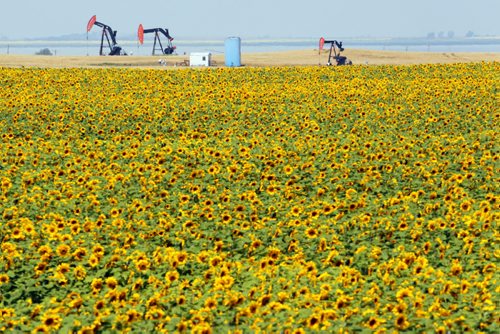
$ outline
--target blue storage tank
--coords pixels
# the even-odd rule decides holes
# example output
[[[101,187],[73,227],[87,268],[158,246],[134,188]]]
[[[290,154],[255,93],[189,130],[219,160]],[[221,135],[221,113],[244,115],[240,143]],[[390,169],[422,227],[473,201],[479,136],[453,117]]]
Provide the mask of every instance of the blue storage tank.
[[[238,37],[230,37],[225,40],[225,65],[229,67],[237,67],[241,66],[241,39]]]

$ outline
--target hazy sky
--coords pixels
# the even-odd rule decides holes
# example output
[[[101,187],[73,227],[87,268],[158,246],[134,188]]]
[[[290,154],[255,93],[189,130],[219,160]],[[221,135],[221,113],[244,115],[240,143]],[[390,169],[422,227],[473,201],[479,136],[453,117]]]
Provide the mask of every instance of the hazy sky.
[[[87,23],[92,15],[97,15],[97,20],[110,26],[118,32],[118,36],[135,35],[140,22],[146,28],[164,27],[169,29],[172,36],[206,39],[233,36],[248,37],[325,37],[329,38],[350,37],[425,37],[429,32],[454,31],[456,36],[463,36],[469,30],[479,35],[500,35],[500,0],[312,0],[249,0],[245,1],[231,0],[125,0],[117,1],[95,0],[0,0],[0,36],[12,39],[37,38],[85,32]]]

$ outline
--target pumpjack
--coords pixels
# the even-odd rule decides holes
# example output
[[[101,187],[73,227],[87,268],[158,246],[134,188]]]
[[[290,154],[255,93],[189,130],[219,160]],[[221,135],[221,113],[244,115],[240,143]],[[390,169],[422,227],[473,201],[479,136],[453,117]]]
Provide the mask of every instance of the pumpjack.
[[[101,42],[99,55],[105,55],[103,50],[104,48],[104,39],[106,39],[110,52],[107,54],[112,56],[119,55],[127,55],[125,51],[119,46],[116,39],[117,31],[112,29],[111,27],[103,23],[96,21],[95,14],[88,23],[87,28],[87,33],[95,25],[102,28]]]
[[[176,47],[171,44],[174,38],[170,36],[168,29],[158,28],[144,29],[141,23],[138,29],[139,42],[143,45],[144,38],[144,34],[149,33],[154,33],[155,37],[153,46],[152,55],[155,55],[155,52],[158,51],[165,55],[170,55],[174,53]],[[160,35],[164,35],[167,39],[167,46],[164,48],[161,40]]]
[[[324,44],[330,44],[330,48],[328,61],[327,65],[329,66],[334,65],[333,60],[337,66],[342,65],[352,65],[352,61],[347,58],[347,57],[339,55],[341,54],[339,53],[345,50],[342,46],[342,42],[341,42],[334,40],[324,40]]]

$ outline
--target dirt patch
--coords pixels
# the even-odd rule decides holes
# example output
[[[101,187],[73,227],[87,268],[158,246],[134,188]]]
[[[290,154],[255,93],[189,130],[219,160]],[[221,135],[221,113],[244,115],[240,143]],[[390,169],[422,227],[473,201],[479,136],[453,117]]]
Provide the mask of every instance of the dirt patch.
[[[178,64],[185,64],[189,59],[188,55],[180,56],[176,55],[164,56],[68,56],[38,56],[16,55],[0,55],[0,67],[24,67],[57,68],[86,67],[91,68],[102,67],[167,68],[179,68]],[[455,53],[412,52],[390,51],[376,51],[352,49],[346,51],[342,54],[352,60],[354,64],[375,65],[388,64],[392,65],[437,63],[478,62],[485,61],[500,61],[500,53]],[[320,54],[315,50],[301,50],[297,51],[270,52],[264,53],[242,53],[241,61],[243,66],[311,66],[326,65],[328,61],[328,52],[324,51]],[[215,66],[224,66],[224,55],[217,54],[212,56]]]

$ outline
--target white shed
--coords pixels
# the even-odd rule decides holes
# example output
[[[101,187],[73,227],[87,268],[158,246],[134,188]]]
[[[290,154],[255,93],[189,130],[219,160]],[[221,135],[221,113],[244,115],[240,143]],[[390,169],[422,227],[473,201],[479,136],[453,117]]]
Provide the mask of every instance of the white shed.
[[[211,54],[209,53],[190,53],[190,66],[210,66],[211,58]]]

